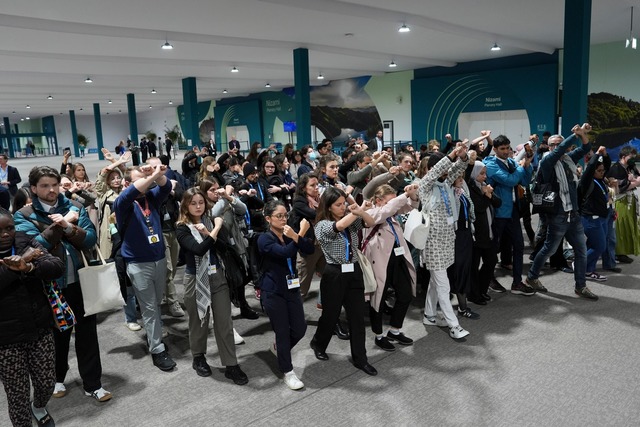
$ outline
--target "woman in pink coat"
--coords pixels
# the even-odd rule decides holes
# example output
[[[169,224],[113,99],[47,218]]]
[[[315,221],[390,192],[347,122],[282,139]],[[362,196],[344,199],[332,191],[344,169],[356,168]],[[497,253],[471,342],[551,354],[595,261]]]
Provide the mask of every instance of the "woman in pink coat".
[[[417,184],[406,185],[404,194],[396,197],[396,190],[386,184],[377,188],[374,194],[373,201],[376,206],[366,212],[375,219],[375,227],[364,229],[363,242],[363,251],[367,258],[371,260],[377,284],[376,292],[368,294],[370,301],[370,319],[372,330],[376,334],[375,343],[381,349],[387,351],[395,351],[394,341],[402,345],[413,345],[413,340],[405,336],[400,330],[412,299],[416,294],[416,272],[409,249],[403,235],[402,227],[394,217],[400,214],[405,214],[418,207]],[[383,334],[381,305],[385,300],[389,288],[394,288],[396,297],[395,304],[391,311],[390,324],[390,329],[386,335]]]

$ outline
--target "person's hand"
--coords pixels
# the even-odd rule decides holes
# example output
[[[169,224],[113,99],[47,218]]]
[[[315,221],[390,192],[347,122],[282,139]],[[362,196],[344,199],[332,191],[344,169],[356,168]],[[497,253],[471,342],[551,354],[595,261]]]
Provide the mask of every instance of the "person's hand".
[[[468,152],[469,160],[469,164],[474,164],[477,159],[477,152],[474,150],[469,150]]]
[[[488,197],[490,197],[492,194],[494,190],[492,186],[488,184],[481,187],[482,194]]]
[[[371,208],[372,207],[372,203],[368,200],[363,200],[363,202],[360,207],[361,207],[362,210],[366,210]]]
[[[230,185],[226,185],[224,190],[227,196],[230,197],[233,195],[234,191],[234,187]]]
[[[257,190],[253,189],[249,189],[247,194],[251,197],[255,197],[257,194]]]
[[[77,222],[79,218],[79,212],[74,210],[70,210],[67,214],[64,215],[64,218],[67,223],[77,223]]]
[[[224,222],[222,217],[215,217],[214,220],[214,228],[219,229],[223,226],[223,222]]]
[[[297,234],[289,225],[285,225],[283,229],[283,235],[292,239],[294,239],[294,238]]]
[[[271,185],[268,189],[267,191],[271,194],[277,193],[283,190],[278,186]]]
[[[603,156],[606,155],[606,148],[603,144],[603,146],[601,146],[597,149],[596,154]]]
[[[310,224],[308,220],[306,219],[302,219],[300,223],[300,230],[298,234],[304,236],[309,229],[310,228]]]
[[[358,203],[354,203],[350,205],[349,204],[348,208],[350,212],[351,213],[355,215],[360,216],[362,213],[362,207],[357,204]]]
[[[249,195],[249,191],[245,189],[241,189],[240,191],[239,189],[239,195],[242,196]]]
[[[399,174],[401,170],[399,166],[393,166],[387,171],[390,173],[395,176],[397,176]]]
[[[126,151],[120,156],[119,161],[122,164],[129,162],[131,159],[131,153],[130,151]]]
[[[27,264],[27,262],[21,256],[17,255],[11,255],[13,256],[6,257],[0,260],[0,263],[6,265],[10,269],[16,271],[25,272],[31,270],[31,266]]]
[[[462,160],[468,158],[467,153],[468,149],[466,145],[463,143],[457,143],[457,152],[456,154],[458,158]]]
[[[344,190],[344,191],[348,196],[351,195],[354,189],[354,187],[350,185],[348,185]]]
[[[42,250],[37,248],[29,247],[28,247],[21,256],[25,261],[26,262],[30,262],[38,258],[44,254]]]
[[[200,151],[200,150],[198,146],[194,146],[193,149],[194,153],[198,154]]]
[[[115,161],[114,160],[113,154],[106,148],[102,147],[101,151],[105,159],[111,162]]]
[[[62,215],[58,213],[54,213],[49,215],[48,216],[52,222],[53,223],[62,227],[62,228],[66,228],[70,225]]]
[[[406,186],[405,186],[404,190],[408,197],[409,197],[413,200],[416,200],[416,196],[418,189],[418,185],[416,184],[410,184]]]
[[[152,169],[152,174],[151,176],[155,179],[157,179],[164,175],[167,169],[165,165],[161,164],[160,165],[156,165],[155,168]]]
[[[194,224],[194,226],[198,232],[199,232],[204,235],[209,235],[209,232],[205,225],[201,223],[197,223],[199,224]]]
[[[65,162],[66,164],[66,162],[71,156],[71,152],[69,151],[65,151],[63,155],[63,158]]]
[[[529,141],[535,142],[533,143],[537,143],[539,140],[539,138],[537,134],[532,134],[531,136],[530,134]]]
[[[580,126],[580,125],[577,124],[573,126],[571,130],[572,133],[579,136],[583,134],[583,130]]]
[[[585,133],[585,134],[591,131],[592,130],[592,126],[588,123],[584,123],[581,127]]]
[[[480,132],[481,136],[490,137],[491,133],[491,130],[483,130]]]

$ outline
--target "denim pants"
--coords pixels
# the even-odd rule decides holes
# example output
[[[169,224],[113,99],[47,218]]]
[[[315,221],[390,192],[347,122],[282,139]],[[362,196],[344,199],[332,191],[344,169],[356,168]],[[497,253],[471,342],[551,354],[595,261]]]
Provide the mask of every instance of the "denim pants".
[[[586,236],[587,256],[586,271],[590,273],[595,271],[597,262],[600,257],[607,249],[607,238],[608,220],[606,217],[602,217],[582,216],[582,222]]]
[[[607,247],[602,256],[602,263],[604,269],[611,269],[616,267],[615,253],[617,240],[616,236],[615,223],[614,216],[615,218],[615,212],[613,208],[609,208],[607,220],[607,232],[606,236],[607,242]]]
[[[575,287],[578,291],[586,286],[586,265],[587,259],[586,240],[582,223],[580,216],[575,213],[562,212],[564,213],[552,215],[547,215],[546,219],[548,227],[547,235],[543,246],[536,256],[530,269],[527,277],[532,280],[538,278],[542,267],[551,254],[555,253],[563,237],[567,240],[574,250],[574,269]]]

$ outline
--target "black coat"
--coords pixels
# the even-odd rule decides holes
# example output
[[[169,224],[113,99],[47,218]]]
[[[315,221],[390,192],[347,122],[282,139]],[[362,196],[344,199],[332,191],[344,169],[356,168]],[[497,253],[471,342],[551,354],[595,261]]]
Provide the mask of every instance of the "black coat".
[[[21,255],[29,247],[42,249],[43,255],[33,261],[35,268],[32,273],[21,273],[0,265],[0,315],[0,345],[10,344],[33,341],[38,339],[41,330],[53,328],[53,314],[47,298],[44,292],[43,281],[50,281],[64,274],[64,263],[58,258],[51,255],[42,246],[29,236],[21,232],[17,232],[15,240],[15,253]]]
[[[475,237],[474,246],[480,248],[489,248],[493,247],[492,239],[490,237],[489,224],[487,214],[487,207],[491,206],[495,209],[501,206],[502,202],[494,192],[492,198],[489,198],[483,195],[481,190],[471,179],[468,183],[471,198],[474,205],[475,217],[474,227],[475,231],[474,236]]]

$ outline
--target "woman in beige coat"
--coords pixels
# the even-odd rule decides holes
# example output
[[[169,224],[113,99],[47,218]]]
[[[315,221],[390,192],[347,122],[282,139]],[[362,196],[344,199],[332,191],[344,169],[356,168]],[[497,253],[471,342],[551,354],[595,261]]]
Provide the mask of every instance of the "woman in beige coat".
[[[363,250],[366,257],[371,260],[377,284],[376,292],[368,294],[370,301],[370,319],[372,330],[376,334],[375,345],[386,351],[395,351],[394,341],[402,345],[413,345],[413,340],[405,336],[400,330],[412,299],[416,294],[416,271],[412,260],[410,251],[403,235],[402,227],[394,217],[400,214],[405,214],[418,207],[417,184],[406,185],[404,194],[396,197],[396,190],[386,184],[379,187],[374,193],[373,202],[375,206],[367,211],[375,221],[375,226],[364,230],[363,241]],[[385,301],[387,292],[391,288],[395,289],[396,301],[391,311],[390,328],[386,336],[383,333],[381,304]]]

